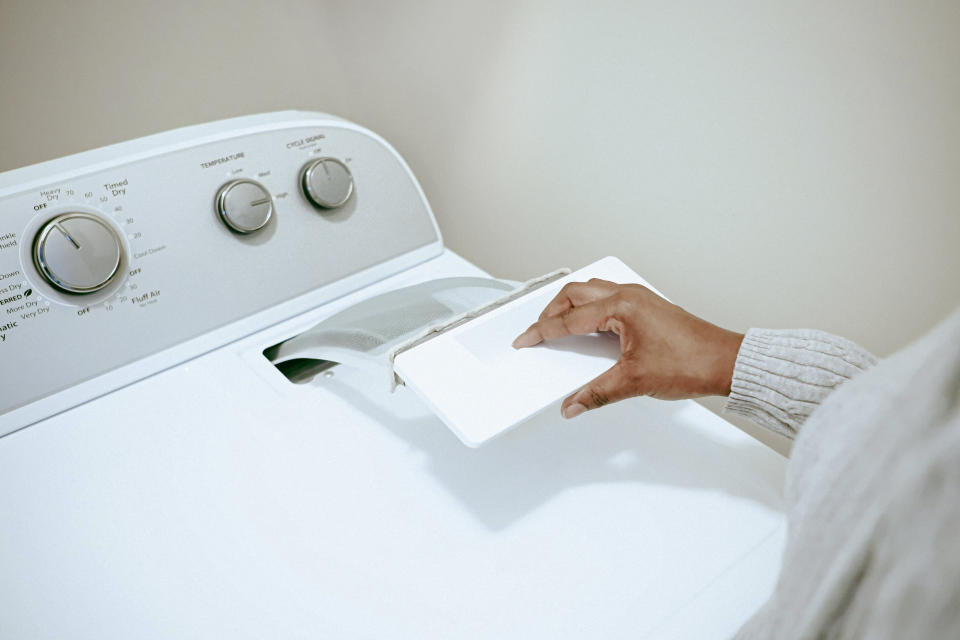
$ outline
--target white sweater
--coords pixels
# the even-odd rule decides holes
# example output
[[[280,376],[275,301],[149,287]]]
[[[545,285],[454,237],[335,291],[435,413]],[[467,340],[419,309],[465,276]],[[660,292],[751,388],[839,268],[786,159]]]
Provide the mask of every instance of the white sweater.
[[[741,414],[774,431],[796,437],[787,475],[788,538],[778,584],[768,603],[739,631],[738,639],[853,638],[892,639],[960,638],[960,309],[923,339],[881,362],[852,342],[823,332],[807,330],[749,330],[739,351],[727,410]]]

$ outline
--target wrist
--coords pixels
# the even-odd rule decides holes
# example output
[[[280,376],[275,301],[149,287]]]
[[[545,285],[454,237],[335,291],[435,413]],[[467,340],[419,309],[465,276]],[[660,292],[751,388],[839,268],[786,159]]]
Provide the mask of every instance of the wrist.
[[[734,370],[737,358],[745,335],[735,332],[721,329],[721,334],[718,338],[717,350],[714,362],[714,395],[729,396],[731,389]]]

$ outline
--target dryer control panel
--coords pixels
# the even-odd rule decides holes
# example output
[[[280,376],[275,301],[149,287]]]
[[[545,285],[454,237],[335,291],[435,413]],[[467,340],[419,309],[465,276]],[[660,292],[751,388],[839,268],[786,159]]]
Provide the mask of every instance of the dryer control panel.
[[[378,136],[349,122],[321,114],[288,112],[236,119],[179,130],[0,174],[0,435],[315,306],[439,254],[443,249],[434,218],[417,182],[399,155]]]

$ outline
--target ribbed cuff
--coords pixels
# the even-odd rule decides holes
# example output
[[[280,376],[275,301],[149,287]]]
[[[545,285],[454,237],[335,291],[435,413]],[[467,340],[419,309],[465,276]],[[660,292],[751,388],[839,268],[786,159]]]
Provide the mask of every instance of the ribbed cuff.
[[[724,411],[746,416],[763,427],[792,438],[806,419],[833,390],[857,374],[877,363],[877,358],[849,340],[820,331],[807,329],[789,330],[749,329],[743,341],[735,364],[730,394]]]

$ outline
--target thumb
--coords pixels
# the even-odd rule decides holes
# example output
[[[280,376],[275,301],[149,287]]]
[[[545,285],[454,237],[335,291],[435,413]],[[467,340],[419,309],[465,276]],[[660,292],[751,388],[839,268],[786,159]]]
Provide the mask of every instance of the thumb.
[[[563,417],[568,419],[573,418],[587,411],[636,395],[629,382],[630,378],[622,360],[610,368],[563,401],[561,409]]]

